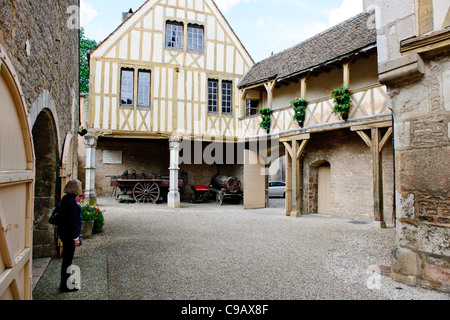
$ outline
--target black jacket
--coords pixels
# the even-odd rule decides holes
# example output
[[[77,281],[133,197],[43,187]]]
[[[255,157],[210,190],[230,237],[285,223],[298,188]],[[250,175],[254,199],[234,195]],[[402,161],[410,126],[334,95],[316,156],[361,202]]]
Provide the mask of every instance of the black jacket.
[[[58,226],[58,234],[61,239],[76,239],[79,237],[82,225],[81,208],[76,201],[76,195],[66,194],[61,201],[61,212],[62,216],[61,222]]]

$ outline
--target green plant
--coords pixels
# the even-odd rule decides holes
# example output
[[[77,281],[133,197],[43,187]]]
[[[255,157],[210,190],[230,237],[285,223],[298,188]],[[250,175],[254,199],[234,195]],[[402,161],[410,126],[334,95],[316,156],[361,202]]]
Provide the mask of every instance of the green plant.
[[[99,208],[88,205],[85,205],[81,207],[82,222],[83,221],[94,221],[94,230],[101,230],[103,227],[105,223],[104,222],[104,218],[103,213]]]
[[[333,88],[331,96],[332,95],[335,105],[333,111],[333,113],[340,116],[343,120],[347,120],[349,116],[349,112],[350,106],[352,102],[351,94],[351,90],[347,87],[345,86],[340,87],[342,88],[334,89]]]
[[[267,130],[270,130],[271,122],[271,118],[272,110],[269,108],[263,108],[258,112],[260,115],[262,120],[260,124],[260,127]]]
[[[296,99],[291,100],[290,104],[292,109],[294,109],[295,113],[293,117],[299,124],[301,126],[302,126],[305,119],[306,111],[308,104],[307,100],[299,98],[294,98]]]
[[[89,93],[89,61],[88,57],[91,52],[97,47],[99,43],[94,40],[88,39],[85,35],[85,31],[83,27],[80,30],[80,52],[79,56],[80,60],[80,68],[79,66],[80,74],[80,85],[79,87],[80,93]]]

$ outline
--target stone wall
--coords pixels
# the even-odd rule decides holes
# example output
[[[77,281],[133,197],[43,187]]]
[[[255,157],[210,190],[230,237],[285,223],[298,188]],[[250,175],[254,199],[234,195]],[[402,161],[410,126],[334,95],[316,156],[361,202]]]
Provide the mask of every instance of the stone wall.
[[[380,83],[386,84],[394,116],[396,208],[396,242],[392,254],[392,276],[395,280],[412,285],[417,285],[450,293],[450,171],[448,166],[450,155],[450,46],[436,37],[432,44],[425,45],[419,41],[425,39],[431,39],[438,34],[448,34],[449,30],[436,30],[426,35],[421,35],[421,20],[416,22],[416,17],[425,14],[433,21],[433,9],[441,13],[448,9],[446,2],[432,1],[416,1],[400,0],[395,2],[382,0],[364,0],[365,9],[376,8]],[[416,44],[416,49],[407,51],[404,45],[410,43]],[[417,5],[427,5],[427,11],[419,12]]]
[[[34,206],[34,244],[33,253],[35,257],[52,256],[56,253],[53,236],[53,227],[48,224],[48,217],[60,195],[59,162],[62,156],[63,145],[67,134],[77,135],[79,121],[78,114],[79,88],[78,73],[79,30],[75,28],[68,28],[68,20],[74,17],[74,13],[67,13],[68,7],[72,5],[80,5],[78,0],[59,1],[49,0],[31,1],[33,0],[14,1],[0,0],[0,43],[5,50],[17,73],[23,91],[31,127],[35,138],[36,170],[36,194]],[[47,155],[50,151],[51,155],[52,171],[51,175],[40,175],[47,167]],[[75,170],[77,161],[76,156],[77,142],[75,138],[73,147]],[[49,139],[43,140],[46,135]]]
[[[50,0],[30,1],[32,0],[16,1],[0,0],[0,42],[7,52],[18,74],[30,116],[33,114],[32,106],[37,102],[42,95],[48,95],[46,103],[49,108],[52,100],[55,104],[54,108],[57,112],[60,141],[64,141],[65,134],[71,131],[74,124],[78,125],[78,59],[79,31],[75,29],[69,29],[67,23],[70,16],[67,12],[68,6],[78,5],[79,0],[58,1]],[[73,108],[74,99],[76,108]]]
[[[396,150],[397,180],[398,184],[397,192],[398,218],[397,246],[393,255],[394,277],[400,281],[412,284],[435,288],[450,293],[450,171],[448,166],[450,155],[450,136],[449,132],[450,110],[442,95],[450,86],[450,82],[444,77],[450,68],[449,49],[437,55],[424,57],[424,67],[427,72],[419,81],[400,84],[390,87],[388,91],[394,106],[394,114],[399,143]]]
[[[369,221],[374,219],[373,194],[372,159],[371,151],[356,132],[352,132],[348,130],[331,131],[312,135],[310,141],[305,149],[303,162],[304,208],[304,213],[317,213],[317,168],[324,163],[330,164],[331,169],[331,215],[346,216]],[[387,225],[393,225],[393,196],[394,192],[393,181],[393,150],[391,142],[387,142],[382,152],[383,178],[384,202],[384,217]]]

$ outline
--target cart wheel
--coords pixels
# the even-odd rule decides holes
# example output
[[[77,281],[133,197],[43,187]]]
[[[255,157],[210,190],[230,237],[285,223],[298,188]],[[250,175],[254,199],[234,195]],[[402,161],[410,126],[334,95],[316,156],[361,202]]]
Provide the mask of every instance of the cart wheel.
[[[218,192],[216,196],[216,201],[221,207],[223,204],[223,197],[222,193]]]
[[[160,196],[160,191],[159,187],[156,183],[148,182],[138,182],[133,189],[133,197],[136,202],[145,203],[151,203],[153,204],[157,202]]]

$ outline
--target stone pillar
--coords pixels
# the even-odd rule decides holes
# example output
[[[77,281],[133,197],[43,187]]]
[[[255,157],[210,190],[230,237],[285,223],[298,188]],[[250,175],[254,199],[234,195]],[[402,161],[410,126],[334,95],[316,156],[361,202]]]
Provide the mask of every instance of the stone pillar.
[[[96,159],[96,151],[97,147],[98,137],[92,136],[85,136],[86,150],[86,165],[85,170],[86,174],[85,183],[85,195],[87,204],[92,205],[96,205],[97,201],[97,197],[95,189],[95,181]]]
[[[170,168],[169,166],[170,174],[170,184],[168,198],[168,208],[179,208],[180,204],[179,181],[179,155],[181,140],[179,139],[169,139],[170,159]]]

